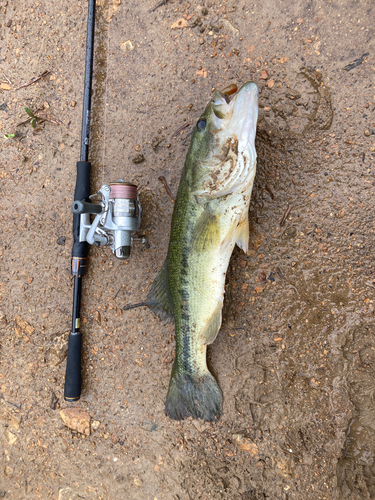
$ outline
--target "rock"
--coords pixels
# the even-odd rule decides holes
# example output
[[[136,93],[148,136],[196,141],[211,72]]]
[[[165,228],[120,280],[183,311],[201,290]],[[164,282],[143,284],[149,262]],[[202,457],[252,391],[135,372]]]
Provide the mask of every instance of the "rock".
[[[58,366],[65,358],[67,354],[68,338],[68,333],[66,333],[56,337],[46,345],[46,350],[45,354],[47,363],[52,366]]]
[[[372,134],[371,133],[369,129],[365,129],[364,134],[364,135],[368,137]]]
[[[99,311],[97,309],[94,314],[94,317],[97,323],[100,324],[101,324],[101,315]]]
[[[17,431],[19,429],[21,422],[22,419],[19,417],[13,415],[12,414],[11,419],[9,426],[9,429],[13,431]]]
[[[8,84],[3,82],[1,83],[0,84],[0,89],[3,90],[9,90],[7,91],[11,90],[11,86]]]
[[[18,437],[14,434],[8,430],[6,429],[4,432],[5,438],[7,442],[11,445],[12,445],[17,441]]]
[[[54,410],[56,409],[58,401],[58,399],[55,393],[51,389],[50,394],[49,407]]]
[[[259,78],[262,79],[267,80],[268,78],[268,72],[265,70],[263,70],[260,75]]]
[[[188,27],[188,23],[184,18],[180,18],[169,27],[172,29],[180,29]]]
[[[230,31],[235,35],[238,36],[239,32],[239,30],[233,26],[229,20],[222,18],[220,21],[222,25]]]
[[[139,487],[142,486],[142,480],[140,478],[136,477],[135,479],[134,477],[134,485],[135,487]]]
[[[191,422],[193,426],[197,429],[198,432],[203,432],[210,426],[204,422],[203,422],[199,420],[192,420]]]
[[[66,237],[65,236],[61,236],[57,238],[56,243],[59,245],[65,245],[66,239]]]
[[[97,430],[99,427],[101,423],[100,421],[96,420],[94,420],[91,424],[91,429],[93,430]]]
[[[281,237],[284,240],[288,240],[293,238],[296,237],[297,233],[297,229],[293,226],[291,226],[284,230],[284,231]]]
[[[70,487],[65,487],[67,488],[63,488],[59,489],[58,498],[57,500],[73,500],[73,491]],[[77,498],[75,494],[74,497],[75,498]]]
[[[130,51],[134,50],[134,46],[131,41],[130,39],[120,43],[120,46],[121,50],[125,51]]]
[[[11,477],[13,475],[14,471],[14,469],[12,467],[8,466],[6,466],[4,472],[6,476]]]
[[[60,411],[60,415],[62,419],[64,424],[71,429],[77,431],[82,434],[89,436],[91,433],[91,418],[89,414],[84,410],[78,407],[72,408],[65,408]]]
[[[145,158],[143,154],[139,154],[133,158],[132,161],[134,164],[138,164],[143,162],[144,160],[145,162]]]
[[[28,335],[32,335],[36,329],[25,320],[20,317],[22,316],[16,316],[15,318],[15,322],[16,324],[22,331],[23,332]]]
[[[248,438],[247,438],[242,435],[238,434],[234,434],[232,437],[233,442],[238,448],[251,454],[252,456],[253,457],[258,454],[259,449],[257,445],[252,441]]]
[[[5,313],[1,310],[0,311],[0,322],[6,322],[6,317]]]
[[[140,427],[144,430],[151,432],[155,431],[158,427],[158,426],[156,423],[149,420],[146,420],[140,424]]]
[[[282,476],[282,477],[289,478],[293,476],[293,464],[291,459],[287,458],[277,458],[276,461],[276,472]]]

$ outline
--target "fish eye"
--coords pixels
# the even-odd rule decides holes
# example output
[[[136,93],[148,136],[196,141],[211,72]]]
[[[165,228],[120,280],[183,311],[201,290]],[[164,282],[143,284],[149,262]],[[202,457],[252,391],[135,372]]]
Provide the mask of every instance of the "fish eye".
[[[201,131],[205,129],[206,125],[206,119],[200,119],[197,123],[197,127],[198,131]]]

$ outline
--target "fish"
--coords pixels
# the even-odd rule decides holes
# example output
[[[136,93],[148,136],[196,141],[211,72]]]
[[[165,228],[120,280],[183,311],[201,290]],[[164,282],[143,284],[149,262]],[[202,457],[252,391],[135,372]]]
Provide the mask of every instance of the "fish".
[[[236,244],[246,253],[248,249],[249,235],[248,211],[256,169],[255,137],[258,112],[258,89],[256,83],[248,81],[237,92],[237,86],[230,85],[227,90],[215,91],[194,128],[182,173],[174,207],[168,251],[164,264],[153,283],[145,304],[159,316],[175,320],[176,350],[165,407],[165,414],[173,420],[181,420],[191,417],[208,421],[218,420],[222,414],[222,392],[216,380],[207,367],[206,353],[208,344],[213,343],[221,327],[225,279],[231,255]]]

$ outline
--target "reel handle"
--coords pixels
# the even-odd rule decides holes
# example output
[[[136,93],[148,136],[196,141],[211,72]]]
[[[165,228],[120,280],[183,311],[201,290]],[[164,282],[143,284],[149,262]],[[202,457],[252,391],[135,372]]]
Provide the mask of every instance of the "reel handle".
[[[83,214],[85,213],[98,214],[102,213],[103,209],[101,205],[87,202],[85,201],[75,200],[77,201],[74,201],[71,208],[73,213],[76,214]]]

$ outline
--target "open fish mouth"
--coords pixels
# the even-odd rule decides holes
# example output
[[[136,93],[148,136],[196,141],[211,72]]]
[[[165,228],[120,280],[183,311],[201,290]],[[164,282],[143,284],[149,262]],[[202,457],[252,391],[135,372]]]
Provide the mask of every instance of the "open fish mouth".
[[[258,98],[259,94],[257,85],[253,82],[246,82],[238,90],[237,85],[232,84],[221,91],[215,91],[209,105],[212,111],[211,118],[212,130],[221,136],[221,140],[225,142],[229,137],[236,141],[238,145],[238,151],[244,154],[251,160],[256,160],[254,145],[256,131],[256,127],[258,115]]]
[[[230,120],[226,127],[229,133],[233,132],[237,136],[239,151],[249,150],[249,144],[254,143],[255,138],[258,113],[258,99],[259,93],[257,85],[253,82],[247,82],[237,91],[237,85],[233,84],[225,88],[221,93],[229,108],[231,108],[231,115]]]

